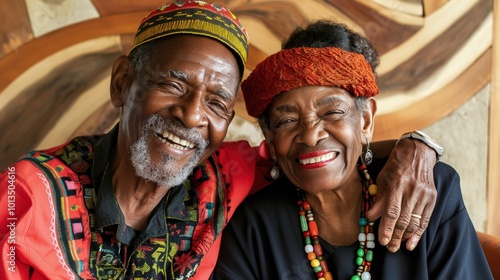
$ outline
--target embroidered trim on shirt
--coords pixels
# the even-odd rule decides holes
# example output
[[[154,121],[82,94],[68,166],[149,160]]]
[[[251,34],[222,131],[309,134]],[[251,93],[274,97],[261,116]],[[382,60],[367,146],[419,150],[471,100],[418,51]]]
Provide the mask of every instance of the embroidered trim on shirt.
[[[46,192],[48,196],[48,200],[50,205],[51,217],[50,226],[49,228],[51,232],[52,243],[55,251],[60,263],[67,274],[72,279],[76,279],[73,273],[66,263],[62,254],[61,249],[58,242],[56,230],[55,219],[56,219],[55,215],[55,211],[53,203],[53,199],[50,185],[48,181],[44,175],[40,173],[37,173],[38,177],[42,180],[42,182],[45,187]]]

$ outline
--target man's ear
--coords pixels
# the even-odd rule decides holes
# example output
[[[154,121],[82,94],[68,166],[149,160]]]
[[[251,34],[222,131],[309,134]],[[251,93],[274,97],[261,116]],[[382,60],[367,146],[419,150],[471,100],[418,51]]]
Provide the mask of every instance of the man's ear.
[[[372,139],[374,129],[374,125],[375,115],[377,108],[376,100],[373,98],[368,98],[366,101],[365,107],[364,107],[362,116],[363,124],[362,131],[364,135],[367,139]],[[366,144],[368,143],[363,143]]]
[[[130,64],[129,60],[127,56],[122,55],[115,61],[112,68],[110,88],[110,95],[111,103],[116,107],[122,107],[125,102],[126,91],[128,88],[131,74],[129,73],[130,69]]]

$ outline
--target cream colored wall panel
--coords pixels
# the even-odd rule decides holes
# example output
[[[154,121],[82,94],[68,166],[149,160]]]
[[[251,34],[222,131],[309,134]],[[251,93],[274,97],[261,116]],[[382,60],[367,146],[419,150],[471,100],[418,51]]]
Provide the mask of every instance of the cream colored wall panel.
[[[488,190],[487,233],[495,236],[500,237],[500,205],[497,200],[500,196],[500,175],[499,171],[500,167],[500,34],[500,1],[496,0],[493,3],[494,22],[493,31],[494,36],[492,45],[492,58],[491,91],[489,113],[489,149],[488,172],[488,183],[487,188]]]
[[[377,1],[387,2],[388,5],[380,5],[380,3],[376,3],[376,1],[372,0],[356,0],[375,10],[379,13],[390,19],[398,22],[402,24],[416,25],[420,25],[423,20],[421,15],[416,15],[412,13],[408,13],[400,10],[397,6],[391,5],[388,1],[390,0],[377,0]],[[399,2],[402,0],[394,0]]]
[[[373,2],[388,8],[391,9],[417,16],[423,16],[424,10],[422,0],[372,0]]]
[[[50,32],[78,22],[99,17],[99,14],[90,0],[25,0],[32,29],[35,38]]]
[[[485,231],[487,207],[486,193],[487,171],[488,127],[488,110],[490,94],[490,88],[488,85],[474,97],[451,115],[444,119],[423,130],[437,140],[446,149],[442,161],[449,164],[455,168],[460,175],[462,192],[466,207],[476,229],[480,231]]]
[[[259,127],[257,122],[252,122],[248,121],[237,115],[236,114],[229,127],[225,140],[227,141],[246,140],[253,146],[259,145],[264,139],[264,137]]]

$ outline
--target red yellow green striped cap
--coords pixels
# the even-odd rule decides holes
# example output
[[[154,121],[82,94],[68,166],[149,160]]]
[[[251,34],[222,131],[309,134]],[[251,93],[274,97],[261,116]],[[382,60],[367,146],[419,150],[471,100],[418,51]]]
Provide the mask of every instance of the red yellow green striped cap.
[[[248,35],[245,29],[240,23],[235,15],[228,9],[219,5],[210,3],[203,1],[175,1],[169,4],[166,4],[152,11],[142,20],[135,37],[134,44],[131,51],[142,44],[160,38],[171,35],[180,34],[191,34],[209,37],[219,41],[231,49],[235,54],[243,70],[246,64],[248,53]]]

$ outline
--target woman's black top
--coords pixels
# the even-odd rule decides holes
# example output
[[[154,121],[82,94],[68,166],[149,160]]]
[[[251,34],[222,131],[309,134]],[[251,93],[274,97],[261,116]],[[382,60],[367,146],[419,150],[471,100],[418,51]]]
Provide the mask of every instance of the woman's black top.
[[[296,188],[287,179],[282,179],[249,197],[239,206],[229,224],[223,233],[220,253],[217,265],[212,276],[215,279],[288,279],[317,279],[304,252],[304,239],[300,228]],[[453,168],[443,163],[437,163],[434,169],[434,178],[438,193],[436,205],[428,227],[414,251],[407,251],[404,242],[397,253],[391,253],[377,242],[371,268],[372,279],[493,279],[476,234],[476,232],[465,207],[460,188],[459,176]],[[324,255],[334,279],[343,280],[350,279],[356,269],[355,263],[357,243],[347,246],[333,246],[321,240]],[[385,162],[378,160],[368,167],[370,175],[375,178]],[[374,232],[378,233],[378,221]]]

